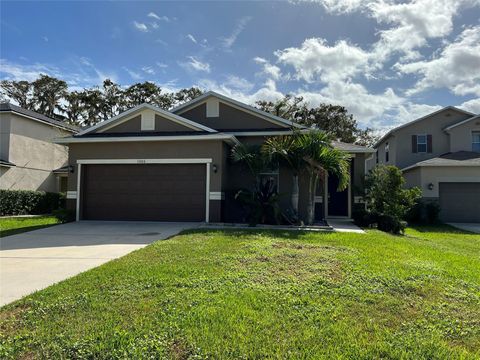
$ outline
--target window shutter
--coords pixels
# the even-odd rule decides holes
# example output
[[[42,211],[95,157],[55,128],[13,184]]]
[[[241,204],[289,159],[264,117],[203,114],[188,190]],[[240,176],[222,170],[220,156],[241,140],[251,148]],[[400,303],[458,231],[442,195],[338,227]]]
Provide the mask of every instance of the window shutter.
[[[430,135],[427,135],[427,153],[432,153],[432,135],[428,134]]]
[[[416,135],[412,135],[412,153],[417,153],[417,137]]]

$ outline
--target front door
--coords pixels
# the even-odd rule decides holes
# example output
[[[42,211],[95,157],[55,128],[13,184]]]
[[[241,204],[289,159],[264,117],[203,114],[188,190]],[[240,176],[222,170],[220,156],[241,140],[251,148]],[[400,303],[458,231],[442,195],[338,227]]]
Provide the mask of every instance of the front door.
[[[348,217],[348,195],[349,193],[348,188],[341,192],[337,191],[339,180],[338,182],[338,177],[332,174],[329,174],[328,179],[328,216],[331,217],[339,216],[340,217]]]

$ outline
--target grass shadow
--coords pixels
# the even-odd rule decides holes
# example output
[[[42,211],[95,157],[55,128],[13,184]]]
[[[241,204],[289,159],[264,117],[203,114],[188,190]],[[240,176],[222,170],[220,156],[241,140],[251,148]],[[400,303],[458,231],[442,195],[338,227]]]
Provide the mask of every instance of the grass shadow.
[[[327,235],[335,234],[333,232],[313,231],[293,230],[277,229],[265,229],[252,227],[251,229],[211,229],[207,228],[191,229],[182,231],[179,235],[183,235],[211,233],[223,234],[234,237],[254,236],[255,235],[273,237],[291,240],[295,240],[300,239],[307,235],[315,234],[328,236]]]
[[[49,227],[54,226],[59,224],[54,223],[56,224],[51,224],[37,225],[25,227],[11,229],[3,230],[0,231],[0,238],[2,238],[22,233]]]
[[[475,234],[475,233],[465,230],[460,229],[450,225],[442,223],[439,224],[425,225],[414,224],[410,224],[409,227],[410,228],[419,232],[424,233],[439,233],[462,234],[471,235]]]

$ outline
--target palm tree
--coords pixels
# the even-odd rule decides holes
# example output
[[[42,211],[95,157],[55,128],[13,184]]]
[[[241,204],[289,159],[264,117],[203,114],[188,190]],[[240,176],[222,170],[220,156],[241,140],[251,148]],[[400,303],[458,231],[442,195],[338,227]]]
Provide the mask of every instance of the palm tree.
[[[277,161],[286,163],[291,169],[293,173],[292,180],[291,204],[296,216],[298,216],[299,188],[299,181],[298,183],[299,174],[305,166],[305,163],[303,157],[302,149],[298,147],[298,143],[296,139],[297,134],[295,132],[293,136],[286,135],[268,138],[262,146],[262,152],[272,160],[270,161]]]
[[[267,160],[265,156],[261,153],[261,147],[258,145],[251,145],[239,143],[232,150],[231,156],[234,162],[238,162],[243,163],[247,166],[250,172],[257,182],[258,175],[267,167]],[[258,185],[256,182],[256,186]]]
[[[325,173],[331,173],[335,175],[339,178],[339,182],[338,191],[344,190],[348,186],[350,174],[349,173],[349,154],[336,149],[331,144],[331,138],[325,133],[319,130],[312,130],[305,132],[296,132],[292,135],[286,135],[268,139],[263,146],[262,150],[271,157],[281,159],[289,165],[293,172],[292,207],[298,214],[298,195],[299,191],[298,178],[299,174],[304,171],[309,175],[309,181],[307,215],[306,224],[312,224],[314,220],[314,209],[316,189],[320,178],[325,179]]]

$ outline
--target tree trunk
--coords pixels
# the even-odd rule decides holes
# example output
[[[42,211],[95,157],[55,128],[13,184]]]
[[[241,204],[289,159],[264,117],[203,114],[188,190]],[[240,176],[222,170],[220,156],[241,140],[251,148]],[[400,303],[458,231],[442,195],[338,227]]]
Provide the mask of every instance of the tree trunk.
[[[307,225],[312,225],[314,221],[315,213],[315,199],[316,191],[318,180],[318,175],[317,171],[312,171],[310,175],[309,184],[308,204],[307,207]]]
[[[294,174],[293,177],[293,182],[291,199],[291,203],[294,211],[297,216],[298,214],[299,194],[299,183],[298,174]]]

